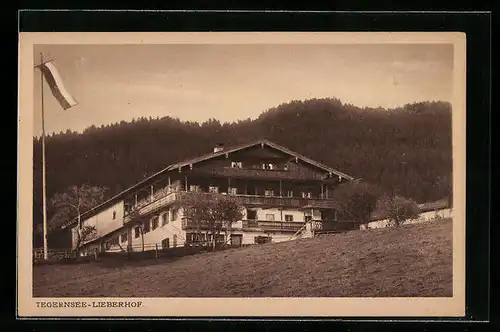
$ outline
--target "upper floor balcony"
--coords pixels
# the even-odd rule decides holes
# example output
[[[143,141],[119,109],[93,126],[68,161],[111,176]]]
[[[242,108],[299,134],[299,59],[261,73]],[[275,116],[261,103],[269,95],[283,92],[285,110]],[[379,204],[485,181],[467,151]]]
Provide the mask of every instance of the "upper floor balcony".
[[[234,195],[228,195],[235,199],[240,204],[245,207],[282,208],[313,209],[334,209],[338,208],[337,202],[331,199],[317,198],[301,198],[273,196],[251,195],[243,195],[238,194]],[[164,191],[158,193],[153,197],[144,201],[128,210],[125,210],[124,223],[131,221],[136,216],[143,216],[148,215],[168,206],[179,202],[193,194],[193,192],[179,191]],[[197,192],[196,194],[214,198],[220,194],[201,192]]]
[[[319,181],[317,180],[329,181],[324,174],[308,172],[306,173],[296,172],[284,169],[271,169],[251,168],[219,167],[221,168],[208,169],[195,171],[199,174],[207,176],[215,176],[230,177],[236,179],[250,179],[273,180],[304,180]]]

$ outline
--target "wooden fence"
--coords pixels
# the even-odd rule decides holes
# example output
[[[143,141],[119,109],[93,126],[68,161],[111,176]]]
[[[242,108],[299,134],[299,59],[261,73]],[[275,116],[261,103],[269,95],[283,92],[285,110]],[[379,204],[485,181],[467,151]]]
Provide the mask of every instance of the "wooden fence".
[[[71,249],[48,249],[48,256],[45,260],[44,249],[42,248],[37,248],[33,250],[33,263],[37,264],[42,263],[57,263],[81,261],[88,261],[97,259],[97,251],[82,251],[78,257],[77,252]]]
[[[119,251],[107,251],[99,254],[99,260],[104,260],[108,261],[115,260],[119,261],[124,260],[135,260],[167,258],[179,257],[186,256],[210,250],[208,246],[204,244],[196,246],[192,245],[181,245],[176,247],[166,248],[162,248],[160,244],[145,244],[143,250],[142,244],[132,246]]]

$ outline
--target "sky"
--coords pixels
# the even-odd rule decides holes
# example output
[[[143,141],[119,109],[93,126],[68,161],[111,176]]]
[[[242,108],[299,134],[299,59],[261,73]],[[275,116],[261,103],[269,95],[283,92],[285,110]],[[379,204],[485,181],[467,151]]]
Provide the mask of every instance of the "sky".
[[[185,121],[205,121],[212,118],[227,122],[256,117],[268,109],[293,100],[333,97],[360,107],[380,107],[391,108],[418,101],[435,100],[451,101],[453,82],[453,44],[323,44],[319,45],[303,44],[235,44],[77,45],[34,45],[35,64],[40,63],[40,52],[44,53],[44,59],[52,59],[57,67],[67,89],[79,105],[64,111],[51,94],[48,85],[44,83],[45,128],[47,133],[70,130],[80,132],[90,126],[114,123],[140,117],[175,117]],[[41,134],[41,90],[40,73],[35,70],[34,89],[35,136]]]

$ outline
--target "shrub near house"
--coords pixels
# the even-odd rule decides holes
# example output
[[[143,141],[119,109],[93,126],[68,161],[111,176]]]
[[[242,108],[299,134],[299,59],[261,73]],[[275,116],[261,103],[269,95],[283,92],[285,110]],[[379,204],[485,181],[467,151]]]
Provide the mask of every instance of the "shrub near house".
[[[418,217],[420,212],[418,205],[415,201],[399,196],[392,197],[383,197],[381,200],[381,204],[386,214],[389,221],[392,226],[398,227],[406,221],[410,219],[414,219]]]

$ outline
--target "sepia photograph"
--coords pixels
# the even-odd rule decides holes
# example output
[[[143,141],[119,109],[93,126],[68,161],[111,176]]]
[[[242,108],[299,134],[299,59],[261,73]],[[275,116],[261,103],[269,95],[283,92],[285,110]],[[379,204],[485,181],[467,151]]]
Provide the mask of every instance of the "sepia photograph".
[[[19,198],[18,225],[18,298],[28,314],[38,316],[135,315],[159,316],[242,315],[363,315],[411,315],[462,315],[465,303],[465,36],[457,33],[79,33],[23,33],[20,37],[19,173]]]

